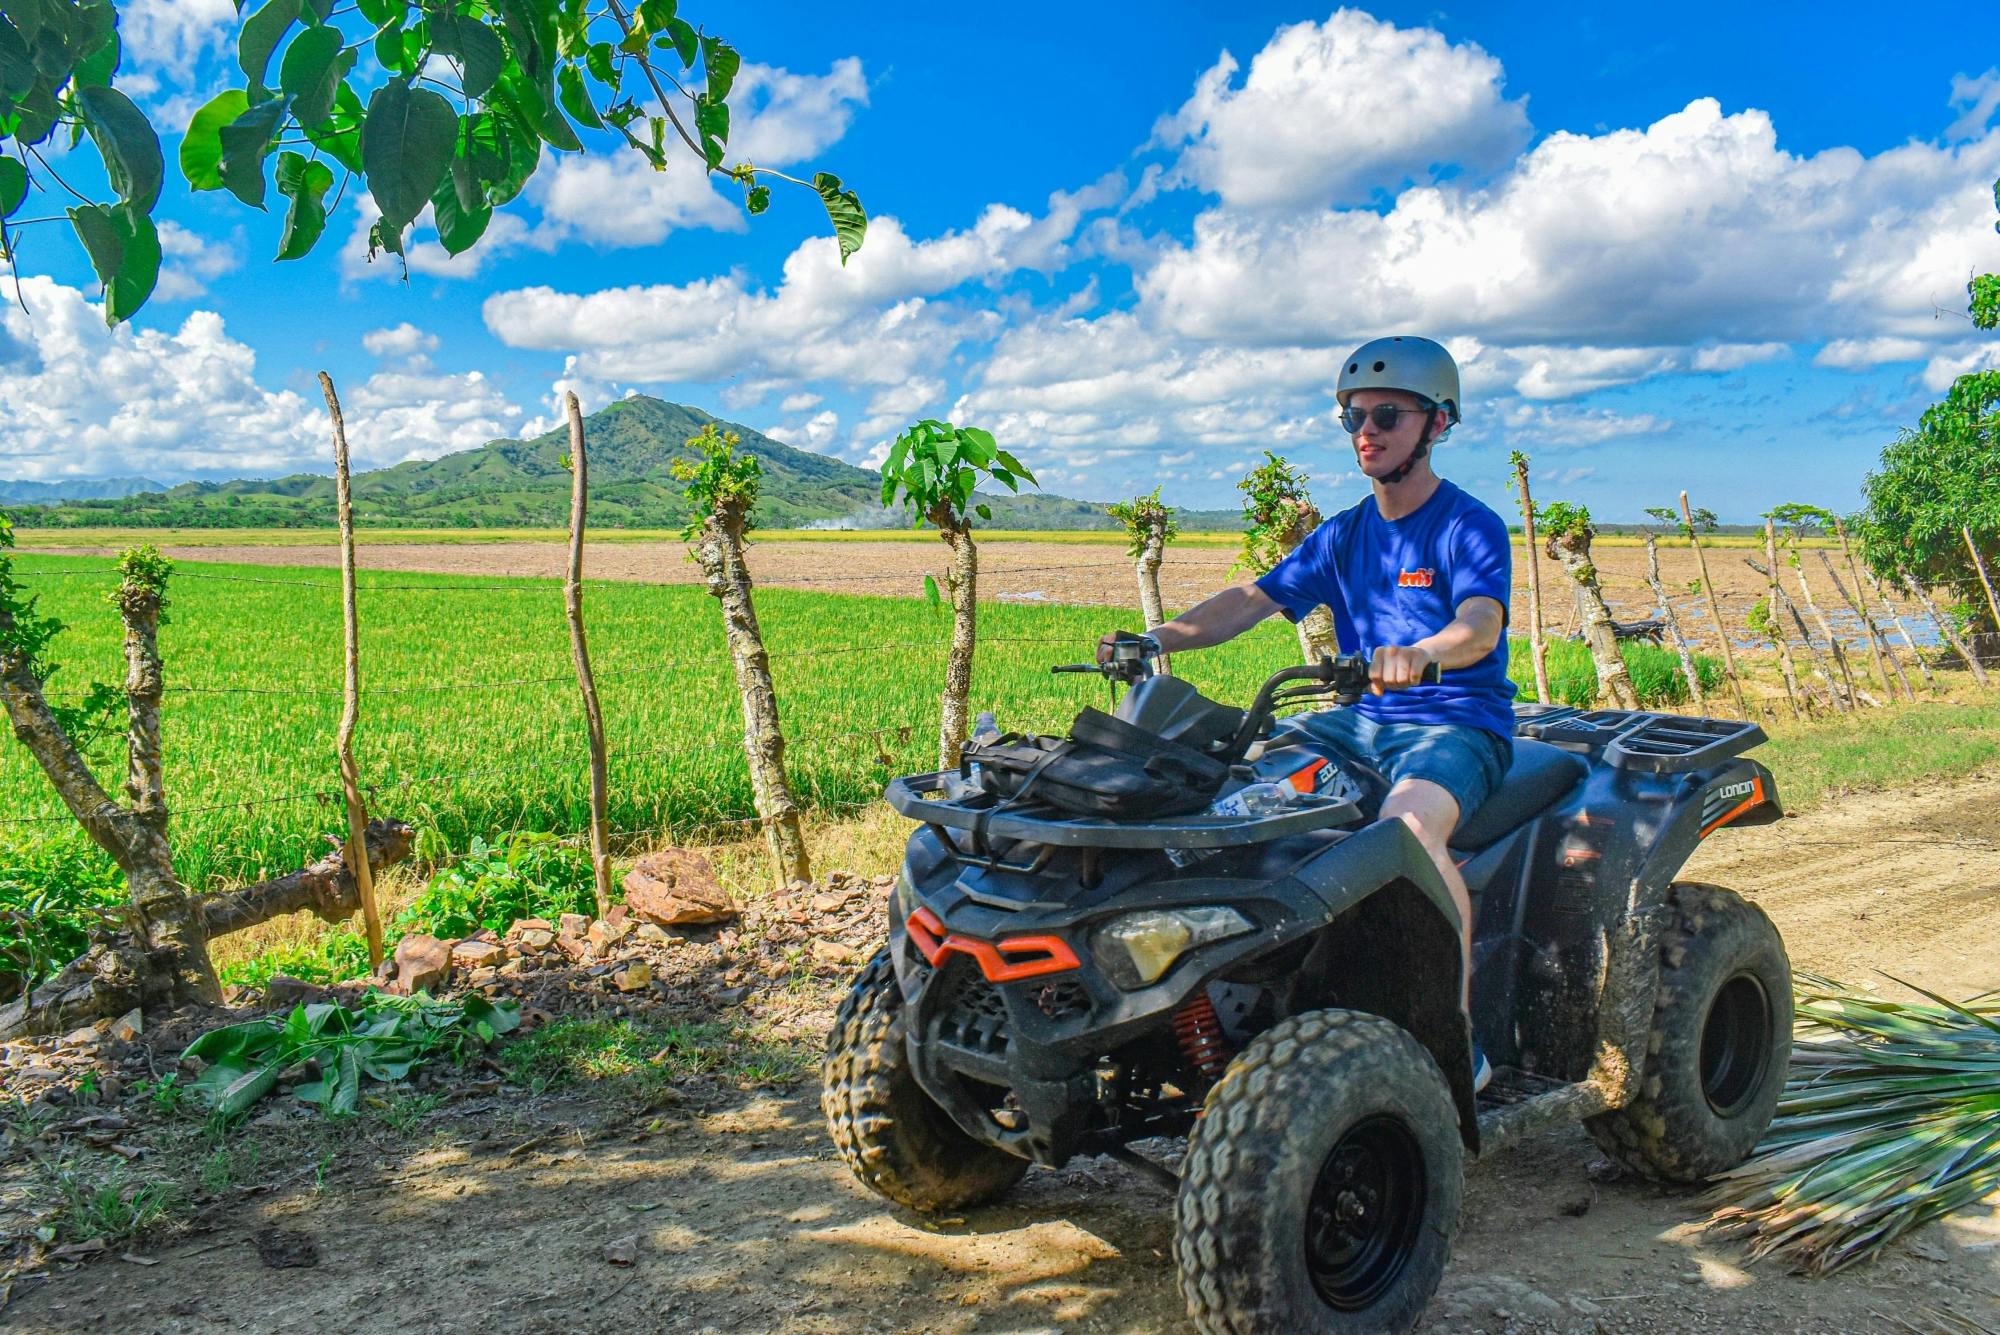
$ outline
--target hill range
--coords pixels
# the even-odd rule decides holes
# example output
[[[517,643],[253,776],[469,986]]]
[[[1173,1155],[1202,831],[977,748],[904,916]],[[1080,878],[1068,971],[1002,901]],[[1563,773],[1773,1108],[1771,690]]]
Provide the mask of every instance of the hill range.
[[[569,443],[564,429],[525,440],[496,440],[474,449],[357,474],[352,478],[356,523],[373,527],[454,528],[562,527],[568,523],[571,481],[563,462]],[[275,479],[184,483],[170,488],[60,499],[14,494],[16,521],[23,527],[319,528],[336,523],[333,478],[303,473]],[[607,406],[584,419],[591,478],[591,525],[610,528],[679,528],[687,518],[682,485],[670,475],[673,461],[693,455],[685,443],[714,418],[698,408],[637,395]],[[878,473],[781,443],[745,425],[720,422],[741,436],[741,451],[756,456],[764,472],[757,515],[760,528],[880,528],[908,522],[880,506]],[[1101,504],[1033,492],[985,496],[995,529],[1103,529],[1117,527]],[[1241,529],[1241,516],[1233,511],[1193,511],[1179,516],[1184,529]]]

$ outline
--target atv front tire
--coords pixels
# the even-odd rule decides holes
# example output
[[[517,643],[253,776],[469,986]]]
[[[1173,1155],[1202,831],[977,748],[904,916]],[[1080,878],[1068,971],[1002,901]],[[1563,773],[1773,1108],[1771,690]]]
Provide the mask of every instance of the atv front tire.
[[[1027,1161],[970,1138],[919,1086],[908,1066],[901,994],[886,948],[859,974],[837,1013],[822,1063],[822,1106],[832,1138],[844,1162],[861,1182],[893,1202],[921,1212],[958,1209],[996,1198],[1019,1180],[1028,1167]]]
[[[1450,1086],[1427,1050],[1402,1028],[1379,1016],[1330,1008],[1293,1017],[1258,1037],[1232,1064],[1211,1093],[1190,1141],[1177,1200],[1175,1251],[1181,1289],[1194,1325],[1204,1335],[1286,1335],[1410,1330],[1441,1280],[1460,1212],[1464,1149]]]
[[[1624,1106],[1585,1121],[1591,1136],[1607,1155],[1650,1179],[1697,1184],[1744,1161],[1767,1130],[1786,1079],[1793,1025],[1791,974],[1783,940],[1765,913],[1730,890],[1705,884],[1677,883],[1670,891],[1675,918],[1663,940],[1660,978],[1647,1055],[1636,1097]]]

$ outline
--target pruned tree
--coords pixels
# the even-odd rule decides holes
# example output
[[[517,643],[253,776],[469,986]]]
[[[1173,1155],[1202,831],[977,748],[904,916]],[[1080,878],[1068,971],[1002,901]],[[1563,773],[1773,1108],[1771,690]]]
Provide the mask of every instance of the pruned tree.
[[[1531,659],[1538,703],[1547,704],[1551,702],[1542,615],[1540,569],[1536,544],[1535,516],[1529,480],[1529,456],[1516,449],[1510,455],[1523,522],[1530,607],[1529,627]]]
[[[812,877],[798,808],[785,771],[784,743],[768,658],[754,606],[752,582],[745,557],[745,537],[753,524],[762,470],[755,456],[735,453],[742,440],[735,432],[721,432],[713,420],[687,442],[697,457],[674,461],[671,475],[684,483],[690,517],[682,536],[691,543],[690,555],[702,569],[709,594],[719,600],[744,716],[744,742],[754,798],[770,850],[779,887]]]
[[[1705,699],[1691,651],[1661,577],[1658,559],[1656,535],[1650,527],[1643,532],[1647,555],[1647,581],[1655,594],[1658,609],[1676,651],[1691,703],[1698,708],[1704,705]],[[1679,520],[1675,511],[1667,507],[1648,507],[1644,512],[1660,526],[1677,527]]]
[[[120,581],[109,597],[124,624],[125,679],[122,691],[96,683],[71,704],[51,696],[46,687],[56,669],[49,652],[64,625],[42,612],[13,576],[11,519],[0,513],[0,696],[17,740],[29,750],[61,801],[91,840],[117,864],[127,884],[126,921],[33,992],[0,1009],[0,1040],[28,1033],[60,1032],[94,1018],[142,1007],[217,1002],[221,990],[207,950],[208,938],[307,907],[342,917],[360,905],[352,868],[340,861],[243,888],[213,915],[178,879],[173,868],[159,726],[166,674],[158,646],[172,564],[149,545],[127,550],[116,563]],[[90,752],[117,732],[114,718],[123,704],[126,802],[116,802],[90,765]],[[394,862],[408,852],[407,826],[376,821],[364,842],[371,864]]]
[[[1536,516],[1550,557],[1560,562],[1573,581],[1582,630],[1596,669],[1599,696],[1622,708],[1638,709],[1639,701],[1618,646],[1612,620],[1590,552],[1595,533],[1588,507],[1555,501],[1541,509]]]
[[[1147,631],[1167,621],[1159,583],[1159,572],[1164,560],[1164,547],[1180,533],[1173,509],[1160,501],[1157,486],[1153,491],[1107,507],[1107,512],[1125,526],[1130,542],[1127,553],[1134,557],[1142,614]],[[1170,665],[1163,655],[1160,670],[1170,671]]]
[[[1245,532],[1241,552],[1232,569],[1247,569],[1261,577],[1297,548],[1323,522],[1321,513],[1309,498],[1306,475],[1267,449],[1264,464],[1251,471],[1237,484],[1244,497]],[[1337,638],[1331,611],[1323,605],[1310,611],[1296,626],[1303,660],[1310,664],[1337,652]]]
[[[1710,577],[1700,538],[1701,533],[1713,531],[1718,522],[1714,512],[1704,507],[1691,507],[1688,494],[1684,489],[1678,496],[1683,533],[1696,557],[1699,589],[1704,593],[1723,659],[1725,675],[1729,681],[1739,716],[1748,719],[1749,713],[1736,666],[1728,627],[1723,618],[1719,600]]]
[[[835,232],[842,262],[862,244],[868,219],[857,197],[831,172],[802,179],[747,161],[728,162],[731,94],[743,60],[727,41],[699,30],[671,0],[514,0],[469,4],[428,0],[270,0],[243,18],[236,47],[244,85],[219,93],[194,112],[181,137],[178,166],[191,190],[224,191],[261,212],[272,187],[286,201],[275,259],[296,260],[312,251],[355,177],[362,178],[379,218],[369,232],[370,253],[404,254],[410,229],[428,210],[444,248],[455,255],[478,244],[495,211],[518,197],[548,151],[583,152],[587,137],[640,154],[658,171],[679,158],[741,186],[749,214],[764,213],[773,199],[766,177],[802,186],[816,194]],[[114,86],[121,64],[117,0],[38,0],[0,10],[0,249],[12,265],[17,232],[33,224],[69,222],[104,287],[106,321],[125,321],[145,303],[157,283],[162,252],[153,215],[167,174],[158,134],[142,110]],[[60,133],[99,157],[114,199],[91,202],[60,175],[45,146]],[[56,194],[80,201],[62,213],[11,222],[29,200]]]
[[[939,769],[954,768],[969,731],[969,702],[976,634],[977,553],[969,515],[990,521],[990,507],[974,499],[979,481],[987,477],[1018,493],[1020,482],[1037,485],[1032,473],[983,430],[925,418],[897,437],[882,465],[882,505],[907,507],[913,514],[913,527],[929,522],[949,549],[950,559],[945,582],[953,614],[953,628],[941,701]],[[926,575],[926,591],[936,599],[936,579]]]
[[[1802,530],[1809,527],[1820,532],[1831,530],[1834,516],[1823,508],[1806,504],[1788,503],[1776,507],[1766,516],[1785,530],[1786,561],[1792,569],[1800,592],[1800,601],[1825,640],[1839,678],[1837,683],[1828,680],[1846,708],[1857,707],[1863,700],[1857,689],[1844,647],[1814,597],[1800,552],[1799,542]],[[1809,650],[1813,647],[1809,634],[1806,639]]]

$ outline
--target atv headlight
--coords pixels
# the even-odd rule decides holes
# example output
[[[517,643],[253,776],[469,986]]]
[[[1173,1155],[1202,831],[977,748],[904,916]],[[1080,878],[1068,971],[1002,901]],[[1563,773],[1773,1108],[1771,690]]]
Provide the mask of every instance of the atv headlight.
[[[1099,965],[1119,987],[1129,990],[1157,981],[1188,949],[1251,931],[1252,923],[1233,908],[1211,906],[1134,912],[1112,920],[1096,932],[1092,951]]]

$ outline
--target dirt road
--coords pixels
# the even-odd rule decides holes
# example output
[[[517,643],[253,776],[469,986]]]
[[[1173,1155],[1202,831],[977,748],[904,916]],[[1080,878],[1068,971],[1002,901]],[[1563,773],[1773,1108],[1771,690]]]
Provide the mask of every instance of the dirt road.
[[[156,1266],[104,1260],[17,1295],[0,1327],[24,1331],[780,1332],[1148,1332],[1186,1329],[1169,1259],[1170,1199],[1164,1188],[1107,1159],[1032,1174],[1004,1205],[926,1223],[889,1212],[852,1182],[827,1145],[810,1088],[704,1113],[621,1121],[580,1106],[551,1115],[574,1118],[574,1131],[509,1156],[514,1137],[447,1132],[409,1158],[373,1157],[327,1179],[248,1196],[212,1220],[212,1230],[155,1252]],[[1876,1263],[1819,1281],[1743,1264],[1734,1246],[1699,1236],[1695,1200],[1627,1179],[1593,1183],[1591,1143],[1573,1127],[1549,1133],[1472,1168],[1457,1250],[1427,1327],[1438,1331],[1965,1331],[2000,1326],[2000,1207],[1971,1211],[1924,1231]],[[1798,965],[1861,980],[1876,968],[1954,994],[2000,986],[2000,775],[1853,799],[1762,829],[1723,833],[1697,858],[1692,874],[1743,889],[1773,913]],[[268,1269],[251,1244],[272,1229],[299,1230],[318,1243],[317,1268]],[[636,1264],[618,1268],[604,1260],[607,1242],[636,1234]],[[1979,1325],[1945,1325],[1946,1311]]]

